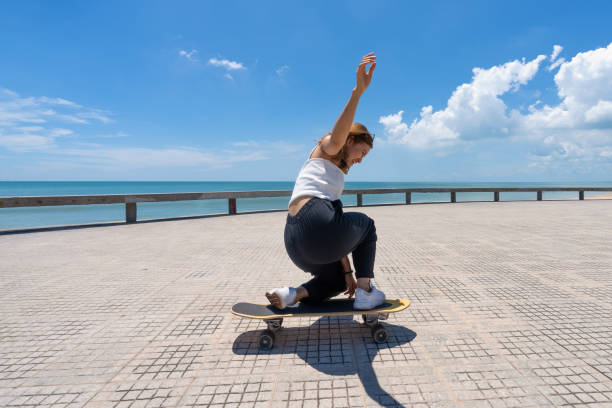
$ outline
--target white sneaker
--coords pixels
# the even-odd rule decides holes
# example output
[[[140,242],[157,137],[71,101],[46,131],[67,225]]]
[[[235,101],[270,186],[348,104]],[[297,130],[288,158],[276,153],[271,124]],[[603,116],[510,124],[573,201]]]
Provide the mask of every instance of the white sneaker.
[[[370,285],[371,289],[370,292],[357,287],[355,294],[355,299],[354,303],[353,308],[359,310],[366,310],[371,309],[384,303],[385,299],[385,294],[381,291],[375,288],[371,282]]]
[[[296,288],[290,287],[284,287],[282,288],[275,288],[268,292],[268,293],[272,294],[276,294],[279,298],[281,304],[280,309],[284,309],[287,306],[291,306],[297,304],[296,300],[297,292]]]

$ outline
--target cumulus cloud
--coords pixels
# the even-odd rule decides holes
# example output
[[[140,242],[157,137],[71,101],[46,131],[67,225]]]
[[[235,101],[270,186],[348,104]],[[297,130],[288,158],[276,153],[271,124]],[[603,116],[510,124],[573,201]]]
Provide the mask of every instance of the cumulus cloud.
[[[543,54],[528,62],[515,60],[489,69],[474,68],[472,82],[460,85],[452,94],[445,109],[434,112],[432,106],[426,106],[421,109],[420,118],[414,119],[409,126],[401,120],[403,111],[380,118],[379,122],[383,124],[390,142],[404,144],[412,148],[438,148],[454,145],[463,141],[494,137],[504,137],[508,135],[512,126],[512,118],[506,114],[507,108],[500,96],[525,84],[535,75],[542,60],[546,58]]]
[[[11,90],[0,88],[0,146],[15,151],[45,150],[53,146],[56,139],[62,137],[72,135],[75,131],[61,126],[66,124],[79,125],[87,125],[93,122],[110,123],[112,120],[108,111],[85,107],[77,103],[61,98],[52,98],[44,96],[36,97],[23,97]]]
[[[548,165],[557,160],[576,161],[582,158],[596,159],[609,158],[609,147],[612,143],[612,43],[605,47],[579,53],[568,61],[558,57],[563,47],[556,45],[549,59],[558,63],[559,69],[553,78],[560,102],[552,106],[537,100],[529,106],[527,114],[507,106],[501,98],[505,94],[515,91],[530,81],[536,74],[545,56],[540,55],[530,61],[513,61],[486,69],[474,68],[471,82],[462,84],[452,93],[444,109],[435,111],[432,106],[423,106],[419,117],[408,124],[402,119],[403,111],[383,116],[378,120],[384,127],[389,142],[404,145],[412,149],[432,149],[439,150],[464,144],[476,144],[481,139],[500,138],[531,143],[533,150],[529,155],[540,165]]]

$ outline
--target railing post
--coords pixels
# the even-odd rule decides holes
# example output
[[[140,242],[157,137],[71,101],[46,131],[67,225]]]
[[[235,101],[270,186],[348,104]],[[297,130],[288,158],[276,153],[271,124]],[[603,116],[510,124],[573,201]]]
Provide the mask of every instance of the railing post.
[[[126,223],[135,223],[137,218],[137,206],[136,202],[127,202],[129,203],[125,203],[126,215]]]
[[[228,211],[230,215],[232,215],[236,214],[236,198],[228,198]]]
[[[450,193],[451,202],[454,203],[456,202],[456,191],[455,193],[454,191]]]
[[[406,204],[411,204],[411,192],[406,192],[405,194],[405,198]]]
[[[579,200],[584,200],[584,192],[585,191],[581,190],[579,192]]]
[[[537,200],[540,201],[542,200],[542,191],[538,191],[537,194]]]
[[[499,201],[499,191],[495,191],[494,194],[494,201],[497,202]]]
[[[360,207],[362,206],[362,193],[358,193],[357,196],[357,206]]]

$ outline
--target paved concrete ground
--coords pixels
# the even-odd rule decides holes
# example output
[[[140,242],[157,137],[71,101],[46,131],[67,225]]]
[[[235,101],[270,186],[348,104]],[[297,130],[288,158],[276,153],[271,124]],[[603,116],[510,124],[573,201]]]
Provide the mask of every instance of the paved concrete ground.
[[[612,406],[612,201],[583,201],[470,203],[344,208],[364,212],[375,219],[379,238],[375,270],[377,285],[390,296],[411,299],[410,309],[390,316],[388,344],[374,344],[367,329],[351,318],[287,319],[272,352],[257,349],[258,331],[265,327],[256,321],[234,317],[228,310],[238,300],[264,301],[263,292],[276,285],[296,284],[308,278],[287,257],[282,239],[286,212],[243,215],[0,236],[0,406],[13,407],[139,407],[143,406],[282,407],[444,406],[475,407]]]

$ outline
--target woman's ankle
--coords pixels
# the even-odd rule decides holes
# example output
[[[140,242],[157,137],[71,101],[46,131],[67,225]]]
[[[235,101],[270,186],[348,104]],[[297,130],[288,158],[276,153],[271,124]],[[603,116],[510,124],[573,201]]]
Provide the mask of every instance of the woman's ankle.
[[[357,287],[368,292],[371,290],[370,283],[370,278],[357,278]]]
[[[302,286],[298,286],[300,287],[296,288],[296,301],[300,301],[300,300],[309,296],[309,294],[307,290]]]

